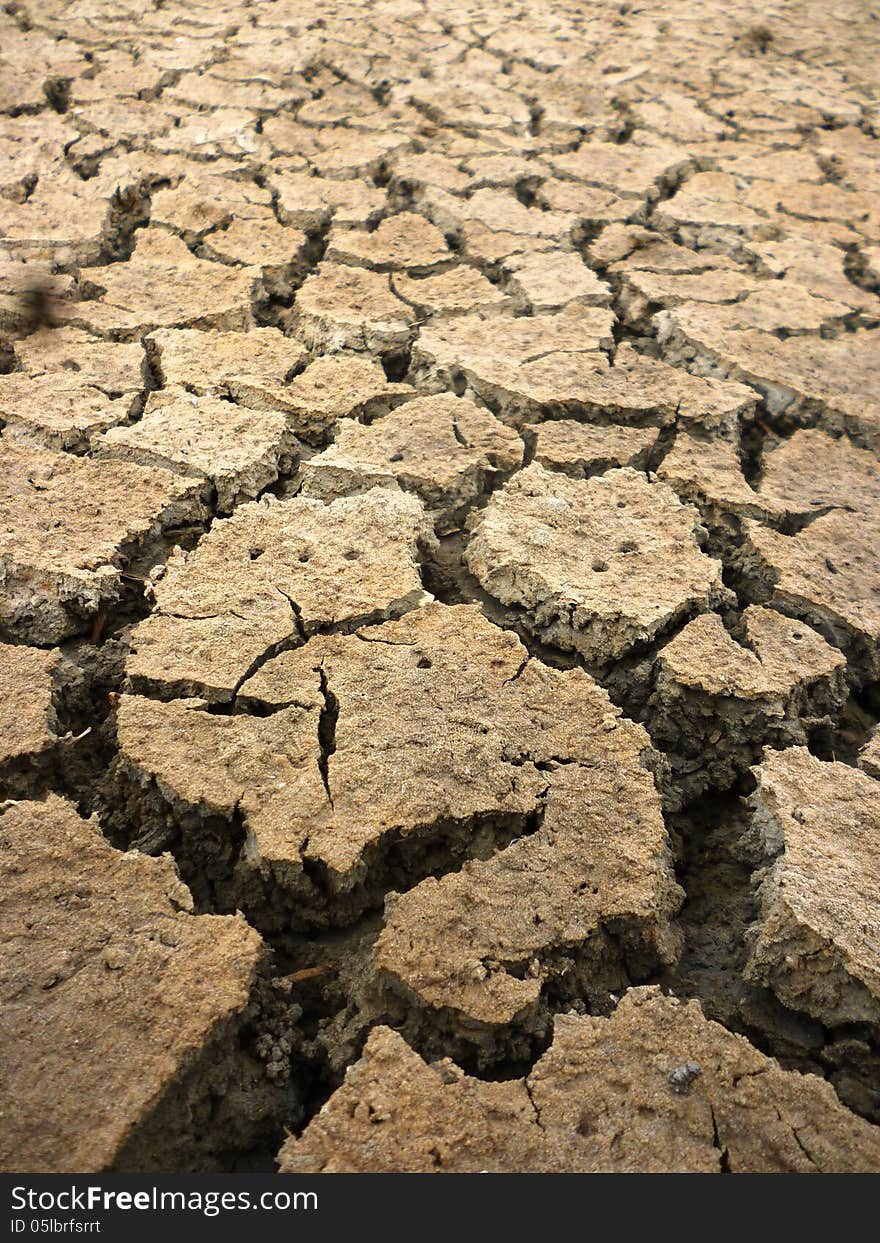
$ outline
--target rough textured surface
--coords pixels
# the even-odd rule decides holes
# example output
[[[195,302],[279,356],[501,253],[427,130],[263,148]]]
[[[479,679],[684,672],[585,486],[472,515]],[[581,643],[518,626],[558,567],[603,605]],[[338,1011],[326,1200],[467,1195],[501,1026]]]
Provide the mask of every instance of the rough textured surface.
[[[83,269],[82,279],[96,296],[78,306],[74,320],[94,332],[125,341],[157,327],[198,327],[245,331],[252,323],[252,299],[259,270],[251,267],[230,271],[223,265],[215,265],[194,257],[183,242],[155,227],[139,233],[135,252],[129,261],[104,267]]]
[[[858,516],[836,509],[822,514],[795,535],[786,535],[750,521],[745,522],[746,540],[740,561],[752,594],[791,616],[806,620],[847,653],[855,676],[875,681],[880,673],[880,597],[876,588],[880,555],[880,509]]]
[[[518,435],[472,401],[448,395],[418,398],[367,426],[348,420],[340,426],[332,446],[303,465],[302,476],[304,494],[328,499],[369,489],[373,486],[395,483],[418,494],[434,517],[439,531],[454,528],[470,507],[492,484],[512,473],[522,463],[523,445]]]
[[[552,1044],[526,1078],[492,1083],[467,1077],[449,1060],[429,1066],[390,1029],[378,1027],[341,1087],[298,1140],[288,1139],[278,1159],[281,1173],[352,1172],[635,1172],[745,1172],[876,1171],[880,1163],[880,1132],[843,1110],[826,1083],[786,1072],[743,1040],[704,1018],[697,1005],[663,997],[658,989],[632,989],[609,1018],[558,1017]]]
[[[856,447],[845,439],[833,438],[821,430],[798,430],[788,439],[771,448],[766,455],[759,490],[781,500],[793,509],[804,511],[839,508],[865,514],[880,511],[880,463],[872,452]],[[814,468],[821,462],[821,471]]]
[[[160,860],[116,852],[103,840],[96,824],[81,820],[71,805],[54,796],[44,802],[22,802],[0,813],[3,880],[2,918],[4,947],[2,971],[4,1060],[0,1165],[4,1170],[71,1171],[111,1168],[137,1131],[204,1054],[234,1059],[236,1029],[248,1004],[260,954],[260,938],[240,917],[192,916],[190,896],[167,857]]]
[[[880,778],[880,729],[875,728],[870,737],[860,751],[859,762],[860,767],[871,776]]]
[[[213,330],[175,329],[154,332],[146,338],[147,349],[152,352],[163,387],[180,388],[199,395],[226,396],[245,405],[252,405],[259,409],[263,402],[271,402],[274,391],[282,387],[303,361],[304,353],[301,347],[274,328],[256,328],[246,333]]]
[[[134,631],[126,671],[133,686],[212,698],[229,698],[259,662],[283,646],[303,642],[317,631],[397,615],[427,599],[418,575],[419,548],[431,538],[422,509],[416,498],[373,490],[361,496],[340,499],[327,506],[311,499],[268,500],[241,507],[229,520],[217,522],[195,550],[173,554],[154,586],[155,609]]]
[[[880,729],[880,137],[877,15],[871,1],[639,0],[493,0],[229,3],[13,0],[0,7],[0,674],[0,823],[24,800],[68,799],[111,870],[170,853],[201,917],[243,913],[266,947],[243,1009],[225,1018],[116,1150],[113,1167],[269,1171],[368,1049],[400,1060],[438,1106],[402,1115],[423,1134],[426,1168],[863,1168],[873,1141],[854,1116],[880,1124],[880,1030],[863,1005],[877,934],[871,821]],[[116,1102],[136,1101],[140,1044],[175,1022],[154,979],[136,977],[110,1062]],[[85,1051],[46,1052],[51,1111],[89,1119],[110,1107]],[[804,765],[779,855],[758,832],[776,769]],[[41,920],[62,867],[49,850],[17,874]],[[87,857],[65,856],[64,913],[84,911]],[[320,1168],[349,1162],[362,1110],[326,1139]],[[706,1045],[759,1068],[711,1080]],[[574,1030],[612,1052],[572,1074]],[[701,1002],[717,1030],[642,985]],[[379,1145],[374,1119],[357,1161],[394,1162]],[[130,897],[101,927],[134,936]],[[12,1043],[14,1064],[36,1075],[23,1024]],[[162,925],[208,926],[181,910]],[[539,1064],[559,1075],[541,1100]],[[772,1073],[757,1048],[800,1078]]]
[[[730,634],[716,614],[704,614],[689,622],[658,654],[644,718],[655,742],[667,753],[685,798],[692,799],[708,789],[724,790],[760,757],[761,747],[767,741],[778,747],[802,744],[840,715],[846,695],[844,676],[845,658],[804,623],[794,622],[769,609],[752,606],[744,610],[740,637]]]
[[[196,699],[162,704],[131,697],[119,706],[120,784],[146,825],[170,816],[184,835],[183,851],[193,853],[209,829],[197,816],[242,814],[246,833],[231,890],[259,922],[269,928],[340,922],[360,912],[385,890],[417,880],[474,849],[480,855],[537,827],[552,787],[547,766],[608,763],[612,792],[624,778],[617,770],[624,755],[642,802],[649,796],[654,812],[632,850],[643,853],[643,870],[631,878],[631,904],[637,923],[644,919],[643,899],[654,905],[641,952],[667,954],[674,940],[667,927],[676,900],[645,734],[636,727],[624,728],[604,693],[581,671],[558,672],[531,661],[517,640],[483,620],[477,609],[433,604],[371,630],[318,638],[263,663],[237,690],[245,714],[229,716],[207,713]],[[571,927],[541,930],[523,913],[538,943],[547,935],[552,946],[586,940],[599,920],[589,898],[582,920],[565,910],[578,865],[573,858],[571,880],[551,897]],[[575,804],[568,812],[573,854],[591,851],[577,837],[582,827]],[[546,868],[554,834],[548,825],[536,850]],[[528,870],[531,842],[506,850]],[[591,733],[584,734],[584,712],[591,714]],[[454,883],[469,884],[466,869]]]
[[[344,349],[384,352],[403,347],[408,341],[415,316],[408,306],[393,293],[387,276],[367,270],[324,262],[315,274],[308,277],[298,295],[296,305],[297,336],[308,349],[331,353]]]
[[[736,541],[741,529],[738,520],[743,517],[753,517],[766,522],[781,521],[792,513],[810,512],[808,506],[799,507],[793,496],[787,501],[777,496],[770,486],[757,491],[745,477],[742,466],[742,449],[735,439],[708,439],[705,435],[686,429],[679,432],[657,470],[658,477],[672,487],[681,499],[696,505],[715,540],[724,540],[725,535]]]
[[[5,441],[16,441],[50,449],[85,452],[104,431],[128,420],[132,409],[131,398],[111,398],[96,387],[75,380],[71,383],[67,377],[32,377],[16,373],[0,378],[0,423]]]
[[[170,391],[150,394],[141,420],[131,427],[111,429],[94,444],[96,455],[152,466],[207,480],[216,490],[218,512],[228,514],[237,503],[255,498],[282,473],[289,474],[297,457],[294,439],[283,410],[253,410],[211,397]]]
[[[601,665],[622,657],[631,646],[649,641],[686,614],[705,610],[724,597],[720,564],[701,552],[698,542],[699,523],[695,510],[681,504],[670,490],[629,469],[616,470],[581,483],[531,465],[495,495],[477,521],[466,553],[468,565],[487,591],[504,603],[522,610],[525,625],[549,644],[578,652],[591,664]]]
[[[880,787],[868,775],[838,763],[822,763],[801,747],[784,752],[769,752],[755,773],[759,785],[753,797],[752,848],[767,860],[765,869],[757,874],[759,909],[746,970],[747,978],[770,987],[789,1008],[808,1012],[829,1027],[850,1023],[880,1024],[880,959],[876,897],[880,875],[878,828],[880,821]]]
[[[59,653],[54,650],[46,651],[22,646],[0,643],[0,683],[3,687],[3,697],[0,703],[0,772],[5,785],[15,789],[25,786],[57,742],[57,720],[55,702],[55,675],[59,662]]]
[[[567,419],[560,419],[537,424],[526,424],[522,434],[533,445],[532,459],[549,470],[558,470],[575,478],[581,478],[601,473],[615,467],[629,466],[640,470],[646,466],[657,437],[657,430],[614,426],[598,426]]]
[[[548,769],[539,797],[540,828],[489,859],[467,862],[459,873],[425,882],[386,904],[387,918],[375,950],[380,989],[393,995],[382,999],[394,1014],[394,1000],[402,996],[405,1022],[425,1047],[438,1050],[438,1031],[468,1050],[475,1044],[477,1064],[497,1060],[500,1051],[522,1057],[546,1028],[548,1000],[598,998],[645,977],[660,962],[673,962],[679,947],[671,920],[681,899],[673,877],[659,801],[650,773],[647,740],[636,727],[619,720],[603,694],[588,684],[582,687],[577,745],[543,750],[534,757]]]
[[[416,379],[438,389],[466,387],[512,423],[546,406],[565,409],[568,402],[582,400],[581,394],[592,373],[607,370],[607,358],[603,350],[611,346],[612,313],[602,308],[573,306],[557,314],[518,318],[466,316],[423,328],[413,347],[413,373]]]
[[[274,388],[268,395],[268,403],[285,411],[290,425],[298,436],[309,444],[323,444],[333,433],[342,417],[354,417],[368,421],[387,412],[414,394],[413,388],[407,384],[388,380],[383,369],[376,361],[354,355],[322,355],[314,360],[283,389]]]
[[[199,519],[203,514],[194,484],[162,470],[151,470],[125,463],[89,461],[4,443],[0,484],[0,627],[10,634],[30,642],[51,643],[86,628],[103,607],[118,599],[123,589],[122,576],[130,558],[159,543],[164,531]]]

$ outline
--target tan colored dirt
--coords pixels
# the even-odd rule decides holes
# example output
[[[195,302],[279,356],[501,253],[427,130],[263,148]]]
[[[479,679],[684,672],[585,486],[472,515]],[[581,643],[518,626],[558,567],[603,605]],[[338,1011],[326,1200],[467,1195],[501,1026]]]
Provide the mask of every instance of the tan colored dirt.
[[[347,1080],[299,1139],[288,1140],[281,1152],[282,1173],[396,1171],[715,1172],[797,1172],[874,1169],[880,1157],[875,1130],[843,1111],[827,1084],[785,1071],[739,1038],[703,1018],[697,1005],[663,997],[657,989],[632,989],[611,1018],[557,1017],[552,1045],[525,1079],[493,1083],[467,1077],[449,1060],[428,1066],[391,1029],[376,1028]]]
[[[44,802],[22,802],[0,813],[3,881],[2,921],[5,945],[2,968],[4,1072],[4,1100],[0,1164],[5,1169],[61,1172],[112,1166],[128,1140],[209,1049],[218,1032],[243,1019],[260,954],[260,937],[239,917],[193,916],[190,896],[167,856],[159,860],[113,850],[102,837],[97,823],[82,821],[71,805],[54,795]],[[26,1029],[27,1041],[16,1038]]]
[[[288,0],[15,2],[0,6],[0,861],[5,880],[0,933],[0,1169],[228,1172],[250,1170],[880,1170],[880,982],[877,849],[880,764],[880,99],[876,5],[733,1],[468,0]]]

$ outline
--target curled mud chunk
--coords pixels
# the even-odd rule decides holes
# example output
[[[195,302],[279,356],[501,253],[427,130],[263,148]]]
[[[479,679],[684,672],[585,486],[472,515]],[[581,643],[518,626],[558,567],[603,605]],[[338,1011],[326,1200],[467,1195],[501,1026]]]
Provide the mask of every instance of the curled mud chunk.
[[[789,536],[746,519],[743,525],[747,541],[738,556],[739,566],[752,599],[770,604],[783,613],[809,623],[849,657],[851,677],[857,681],[875,680],[880,674],[880,600],[875,587],[880,566],[880,507],[856,517],[841,509],[822,514],[796,534]]]
[[[626,344],[618,348],[611,368],[603,351],[609,344],[611,323],[609,310],[572,304],[560,313],[486,322],[472,317],[423,328],[413,348],[413,377],[433,387],[470,388],[501,417],[517,427],[528,421],[571,415],[602,423],[666,425],[676,420],[729,435],[738,427],[741,417],[755,412],[756,393],[742,385],[694,376],[658,360],[643,356]]]
[[[386,902],[386,921],[375,947],[377,1013],[393,1014],[421,1048],[438,1052],[453,1048],[481,1067],[506,1059],[527,1057],[548,1030],[550,1011],[565,1001],[604,1003],[610,995],[676,959],[680,946],[673,918],[681,902],[657,791],[648,767],[647,739],[640,727],[619,719],[603,691],[569,672],[571,684],[582,681],[579,745],[543,762],[539,828],[488,859],[467,862],[459,872],[424,882]]]
[[[385,193],[362,180],[354,179],[316,178],[307,173],[276,173],[268,181],[269,188],[277,193],[277,210],[281,222],[308,231],[317,231],[331,220],[339,226],[364,228],[378,218],[386,202]]]
[[[880,1131],[847,1111],[821,1079],[785,1071],[742,1039],[704,1017],[698,1004],[663,996],[657,988],[630,989],[609,1018],[563,1015],[555,1018],[553,1043],[525,1078],[492,1082],[466,1076],[449,1058],[429,1065],[388,1027],[377,1027],[341,1086],[298,1139],[289,1138],[278,1157],[281,1173],[362,1172],[753,1172],[876,1171],[880,1166]]]
[[[245,331],[252,326],[252,305],[260,273],[258,268],[233,269],[194,257],[182,240],[154,226],[138,233],[134,252],[130,260],[82,270],[81,280],[91,299],[77,304],[76,322],[99,334],[121,339],[131,339],[157,328],[187,327]]]
[[[742,518],[747,517],[764,522],[783,523],[799,511],[797,505],[788,503],[767,487],[757,490],[747,480],[742,468],[742,458],[738,435],[731,438],[710,437],[699,427],[681,429],[657,469],[657,476],[674,490],[681,500],[696,506],[710,534],[712,551],[733,557],[741,540]]]
[[[754,386],[762,395],[770,422],[783,419],[816,424],[833,434],[848,433],[858,444],[880,451],[880,402],[872,395],[880,357],[880,333],[861,330],[829,338],[811,335],[780,338],[770,332],[734,327],[720,321],[711,308],[678,308],[655,316],[663,356],[671,363],[682,364],[698,374],[723,377]]]
[[[694,509],[681,503],[671,490],[626,467],[580,482],[533,465],[519,473],[493,497],[478,516],[464,559],[486,591],[512,609],[525,627],[547,644],[580,654],[596,667],[618,659],[635,646],[651,641],[687,615],[708,610],[726,598],[720,563],[702,554],[698,540],[701,529]]]
[[[694,164],[687,150],[670,143],[654,142],[621,145],[606,142],[588,141],[581,144],[576,151],[552,155],[549,160],[553,168],[563,176],[579,182],[607,189],[624,198],[641,199],[646,205],[660,197],[661,190],[675,186]]]
[[[156,190],[150,201],[150,224],[163,226],[181,236],[189,247],[196,245],[204,236],[230,224],[234,220],[260,220],[271,214],[272,197],[270,191],[261,189],[251,181],[240,181],[210,172],[210,165],[190,164],[179,184],[167,189]]]
[[[366,422],[386,413],[413,395],[415,391],[409,384],[389,381],[381,365],[372,359],[355,355],[320,356],[293,378],[286,387],[270,389],[265,395],[272,406],[284,410],[291,426],[299,437],[311,445],[325,444],[342,418],[355,417]]]
[[[244,838],[234,890],[256,924],[277,929],[344,922],[380,900],[388,888],[402,889],[475,853],[479,857],[535,827],[548,783],[545,766],[570,761],[600,764],[614,749],[595,740],[626,734],[607,698],[582,671],[559,672],[531,660],[513,635],[488,624],[476,607],[432,604],[394,621],[346,635],[320,636],[261,665],[239,689],[239,714],[214,715],[193,702],[165,704],[134,698],[121,703],[118,726],[123,780],[133,816],[178,826],[194,854],[224,816],[226,852],[236,843],[235,816],[241,817]],[[634,726],[633,765],[653,758],[646,735]],[[593,734],[583,735],[584,712],[596,717]],[[649,771],[639,767],[645,791],[654,791]]]
[[[576,252],[560,252],[548,254],[538,252],[519,254],[505,261],[503,266],[509,278],[506,290],[516,297],[520,305],[530,309],[534,314],[557,311],[572,303],[601,306],[608,305],[611,300],[611,292],[607,284],[598,278]]]
[[[403,212],[382,221],[373,232],[344,228],[333,228],[329,234],[325,257],[328,262],[361,266],[382,272],[401,271],[425,273],[448,265],[456,260],[441,231],[422,216],[411,212]]]
[[[80,330],[72,328],[43,328],[17,344],[15,352],[19,370],[0,376],[0,422],[5,438],[53,449],[87,452],[94,438],[109,427],[128,421],[142,406],[144,351],[139,343],[123,344],[100,341]]]
[[[880,512],[880,463],[873,453],[855,446],[843,438],[833,438],[819,429],[801,429],[765,452],[759,491],[782,501],[792,508],[806,513],[831,507],[870,514]],[[821,462],[821,471],[815,468]]]
[[[479,268],[488,272],[500,271],[499,265],[516,256],[524,256],[540,253],[549,258],[554,252],[553,239],[534,237],[491,229],[478,221],[469,221],[463,224],[459,232],[462,255]]]
[[[104,431],[128,420],[132,410],[132,398],[110,398],[98,388],[64,376],[47,375],[31,378],[18,373],[0,377],[0,423],[5,441],[15,441],[40,448],[85,453]]]
[[[240,917],[193,916],[191,894],[179,880],[169,856],[156,860],[111,849],[94,823],[81,820],[72,805],[53,795],[43,802],[9,804],[0,815],[3,882],[2,920],[7,940],[0,970],[3,1004],[0,1026],[5,1052],[0,1168],[7,1170],[84,1171],[202,1167],[221,1154],[210,1152],[210,1128],[202,1128],[215,1096],[252,1090],[250,1118],[243,1113],[213,1134],[232,1150],[254,1144],[271,1121],[270,1103],[279,1099],[259,1061],[241,1047],[242,1025],[252,1022],[262,953],[260,938]]]
[[[672,197],[658,205],[653,215],[652,224],[675,237],[686,246],[700,250],[705,249],[737,257],[741,256],[745,240],[766,236],[769,231],[766,216],[742,202],[747,192],[732,174],[719,172],[701,172],[687,180]]]
[[[684,301],[671,309],[664,310],[658,318],[674,323],[686,337],[693,333],[727,334],[753,330],[772,336],[780,334],[786,337],[808,333],[831,332],[835,329],[842,330],[843,322],[851,313],[851,308],[846,304],[815,296],[798,283],[782,280],[766,280],[739,300],[715,306],[710,300]],[[712,281],[721,280],[720,274],[714,274]],[[703,280],[702,276],[697,278],[676,278]]]
[[[273,498],[240,507],[228,520],[216,522],[193,551],[175,551],[154,587],[155,609],[132,632],[131,652],[125,668],[132,688],[156,693],[228,700],[254,668],[281,648],[299,644],[318,631],[397,616],[427,600],[417,572],[420,552],[433,539],[421,505],[415,497],[375,489],[363,495],[339,499],[328,505],[302,496],[283,500]]]
[[[392,292],[389,275],[358,268],[324,262],[304,283],[298,292],[292,314],[297,337],[309,349],[330,353],[347,350],[387,353],[400,350],[408,346],[416,316],[412,310]]]
[[[738,302],[746,295],[762,287],[762,282],[748,272],[726,269],[707,270],[697,273],[654,273],[633,267],[621,274],[618,304],[622,320],[631,328],[646,333],[650,332],[652,316],[659,307],[670,308],[688,302],[719,304]]]
[[[18,795],[32,785],[35,777],[43,772],[57,742],[56,697],[56,672],[61,658],[57,650],[47,651],[23,646],[0,643],[0,683],[3,687],[3,695],[0,701],[0,789]]]
[[[658,435],[657,429],[583,423],[567,418],[526,425],[522,429],[525,440],[533,446],[533,460],[548,470],[557,470],[574,478],[584,478],[617,467],[631,466],[635,469],[645,469]]]
[[[519,436],[485,409],[476,406],[473,401],[447,394],[418,398],[367,426],[348,420],[342,421],[332,446],[302,465],[303,493],[326,499],[396,482],[420,495],[440,532],[455,528],[473,502],[485,494],[497,480],[511,473],[522,461],[523,445]]]
[[[747,980],[770,988],[788,1008],[808,1013],[831,1029],[846,1024],[868,1024],[876,1040],[880,1030],[880,931],[877,914],[877,894],[880,883],[880,785],[867,774],[841,763],[823,763],[801,747],[781,752],[769,752],[754,771],[758,785],[751,799],[753,818],[750,832],[752,853],[766,865],[757,873],[759,913],[751,932],[751,947],[745,971]]]
[[[590,261],[606,270],[612,276],[633,270],[640,273],[675,274],[693,274],[718,269],[732,270],[735,264],[727,257],[682,247],[661,234],[637,225],[625,224],[611,224],[604,229],[588,249]]]
[[[199,484],[164,471],[118,462],[100,462],[3,442],[0,489],[0,627],[15,638],[45,645],[86,630],[101,611],[121,598],[126,570],[133,558],[153,558],[152,565],[164,555],[164,541],[176,527],[202,523],[207,516],[198,495]]]
[[[150,393],[142,418],[132,426],[111,429],[95,442],[95,455],[156,467],[205,480],[215,488],[218,512],[227,513],[239,502],[254,499],[282,473],[289,473],[297,460],[297,446],[283,411],[249,409],[218,398],[191,395],[182,389]]]
[[[200,257],[232,266],[259,268],[262,287],[267,296],[284,299],[289,297],[293,288],[302,280],[310,266],[310,241],[306,233],[279,224],[270,211],[262,219],[235,219],[225,228],[212,233],[205,239],[198,251]]]
[[[852,308],[866,312],[865,320],[872,314],[875,319],[880,308],[876,296],[859,287],[850,280],[846,270],[847,258],[845,251],[834,245],[800,237],[752,244],[748,249],[758,262],[759,271],[778,279],[783,278],[801,285],[816,296],[844,303]]]
[[[784,179],[784,171],[780,169],[783,179],[772,169],[773,179],[746,178],[722,171],[698,172],[669,199],[658,206],[651,220],[654,226],[671,232],[687,245],[722,252],[739,257],[749,252],[751,244],[788,235],[841,246],[858,242],[861,234],[871,237],[876,235],[876,223],[871,227],[870,216],[877,206],[870,195],[852,192],[831,183],[819,185],[806,181]]]
[[[144,388],[143,372],[144,354],[141,342],[119,343],[98,339],[79,329],[68,327],[44,328],[16,343],[16,352],[20,365],[20,373],[34,380],[48,376],[72,387],[76,384],[97,388],[109,398],[132,397]],[[10,377],[4,376],[0,378],[0,393]]]
[[[412,369],[413,380],[425,382],[438,390],[460,391],[467,386],[508,423],[527,417],[544,417],[547,406],[557,411],[578,400],[590,373],[608,371],[607,357],[603,351],[612,345],[613,312],[604,308],[572,305],[559,314],[516,318],[494,317],[488,320],[472,314],[422,328],[413,348]]]
[[[511,192],[502,189],[480,188],[469,198],[458,198],[440,191],[427,191],[422,197],[422,206],[429,217],[441,230],[457,232],[469,225],[482,226],[492,231],[516,235],[530,240],[550,239],[563,248],[569,241],[578,221],[577,215],[567,211],[543,210],[537,207],[526,207]]]
[[[415,309],[420,318],[442,319],[475,313],[487,316],[509,309],[511,304],[505,293],[474,269],[466,265],[458,265],[439,273],[416,277],[403,273],[392,275],[391,285],[395,294]]]
[[[614,422],[641,422],[664,426],[674,423],[683,428],[729,439],[736,433],[742,420],[753,414],[756,404],[755,392],[744,385],[691,375],[660,360],[639,354],[631,345],[623,344],[616,350],[614,366],[603,376],[590,377],[584,397],[584,407]]]
[[[17,250],[39,259],[86,265],[99,263],[112,235],[112,200],[116,186],[105,178],[87,186],[66,164],[54,167],[51,174],[34,178],[33,192],[20,203],[0,194],[0,233],[6,246],[14,245]]]
[[[666,753],[684,801],[690,801],[708,788],[725,789],[759,759],[763,743],[779,746],[805,745],[818,729],[829,726],[840,714],[846,697],[845,658],[808,626],[767,609],[753,606],[744,610],[742,642],[732,637],[716,614],[705,614],[694,619],[659,652],[655,666],[654,685],[644,716],[653,740]]]
[[[172,188],[158,189],[151,198],[150,225],[164,227],[178,234],[190,245],[196,244],[205,234],[228,225],[234,220],[257,220],[271,213],[271,193],[251,182],[238,180],[213,173],[210,164],[188,163],[183,178]]]
[[[274,391],[282,387],[305,359],[305,352],[299,343],[285,337],[277,328],[256,328],[246,333],[188,329],[173,329],[154,332],[146,340],[146,346],[153,360],[163,387],[184,389],[197,395],[227,396],[244,405],[257,408],[272,407]]]

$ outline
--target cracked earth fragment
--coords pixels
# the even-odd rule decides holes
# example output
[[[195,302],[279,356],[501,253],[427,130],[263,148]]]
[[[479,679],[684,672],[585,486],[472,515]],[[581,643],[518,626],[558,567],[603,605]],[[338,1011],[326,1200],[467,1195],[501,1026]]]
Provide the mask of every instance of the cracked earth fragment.
[[[362,495],[338,499],[326,506],[312,498],[266,499],[239,507],[230,518],[217,522],[194,550],[174,552],[152,587],[156,608],[134,629],[126,673],[134,689],[223,700],[233,695],[258,661],[284,645],[301,643],[317,631],[398,615],[428,599],[418,575],[418,560],[432,536],[421,505],[415,497],[373,489]]]
[[[167,1170],[271,1169],[283,1133],[282,1169],[815,1170],[879,1168],[880,1089],[874,834],[880,757],[880,399],[880,187],[875,19],[869,5],[661,3],[446,4],[442,14],[408,2],[196,6],[161,0],[128,14],[118,0],[43,1],[0,11],[0,677],[0,865],[8,870],[1,955],[12,1078],[0,1086],[0,1167]]]
[[[156,1144],[184,1148],[198,1141],[187,1129],[179,1104],[189,1094],[196,1105],[206,1069],[211,1065],[230,1091],[242,1076],[259,1074],[259,1063],[250,1068],[237,1046],[236,1032],[243,1022],[260,962],[261,940],[240,916],[194,916],[190,896],[167,856],[159,861],[111,849],[94,822],[82,821],[71,804],[53,795],[44,801],[13,804],[0,813],[4,879],[3,1034],[8,1055],[4,1075],[16,1099],[16,1112],[7,1116],[0,1149],[3,1165],[42,1171],[143,1167],[162,1162]],[[176,1096],[179,1109],[163,1115],[157,1132],[154,1114]],[[51,1109],[44,1098],[47,1080],[53,1085]],[[140,1073],[132,1082],[131,1061],[136,1060]],[[84,1098],[91,1102],[87,1114],[79,1106]],[[75,1059],[63,1054],[73,1046]]]
[[[628,467],[583,481],[572,480],[533,463],[495,495],[477,519],[466,553],[467,564],[485,589],[505,605],[511,606],[528,630],[549,645],[580,653],[590,665],[602,666],[618,659],[634,646],[651,641],[684,616],[710,609],[727,598],[719,563],[701,551],[698,538],[701,529],[696,511],[682,504],[666,485],[651,482]]]
[[[826,1083],[783,1070],[739,1037],[703,1017],[696,1002],[682,1003],[651,988],[632,989],[608,1019],[561,1015],[555,1021],[553,1042],[526,1078],[489,1083],[466,1075],[449,1059],[428,1065],[393,1030],[377,1026],[342,1086],[299,1138],[287,1141],[280,1154],[281,1173],[348,1172],[366,1170],[603,1172],[688,1170],[791,1171],[874,1169],[880,1156],[874,1129],[846,1112]],[[672,1078],[681,1063],[695,1068],[687,1091],[676,1092]]]
[[[511,474],[522,463],[523,445],[516,433],[471,400],[445,394],[415,399],[366,426],[349,419],[340,424],[333,445],[304,464],[301,473],[304,494],[325,499],[395,483],[418,494],[434,517],[438,533],[455,528],[473,503],[494,483]]]
[[[163,541],[173,529],[202,524],[206,515],[195,483],[164,471],[116,462],[98,462],[9,443],[2,448],[0,564],[0,625],[9,634],[27,642],[50,643],[85,630],[101,609],[117,601],[123,592],[126,571],[134,559],[159,558]]]
[[[875,897],[880,869],[876,840],[880,803],[880,787],[868,774],[838,763],[823,763],[801,747],[781,752],[769,751],[755,773],[758,784],[751,801],[753,811],[750,851],[761,866],[755,877],[758,888],[758,915],[751,932],[746,978],[770,987],[790,1008],[808,1012],[829,1027],[863,1022],[876,1031],[880,1016],[880,974]]]

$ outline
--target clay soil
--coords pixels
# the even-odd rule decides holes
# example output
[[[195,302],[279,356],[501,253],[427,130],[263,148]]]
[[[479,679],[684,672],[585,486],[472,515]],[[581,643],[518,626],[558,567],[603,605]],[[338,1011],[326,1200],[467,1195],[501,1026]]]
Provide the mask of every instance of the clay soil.
[[[0,1168],[9,1171],[880,1171],[880,19],[868,0],[701,3],[322,1],[29,0],[2,5],[0,29]]]

